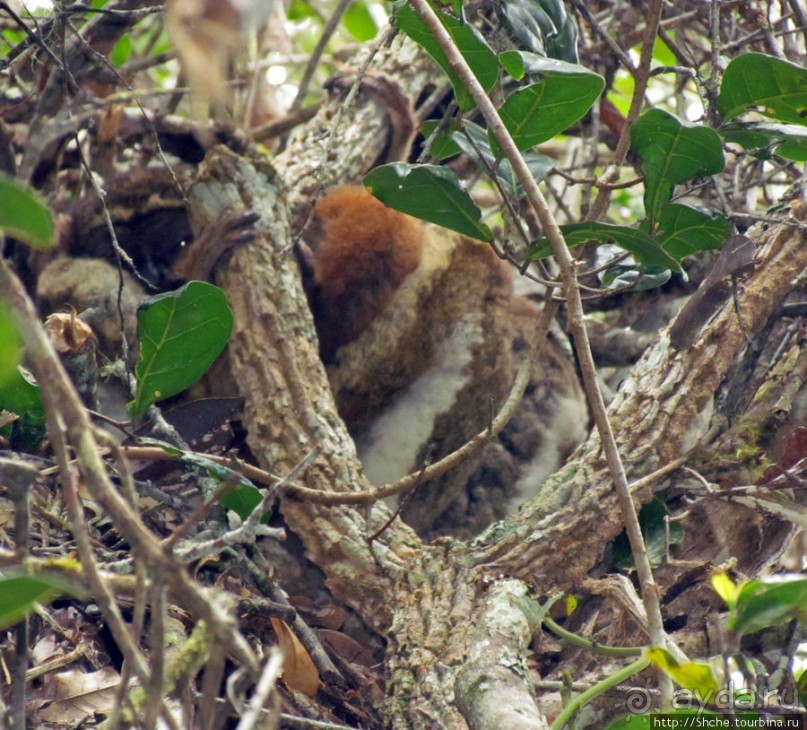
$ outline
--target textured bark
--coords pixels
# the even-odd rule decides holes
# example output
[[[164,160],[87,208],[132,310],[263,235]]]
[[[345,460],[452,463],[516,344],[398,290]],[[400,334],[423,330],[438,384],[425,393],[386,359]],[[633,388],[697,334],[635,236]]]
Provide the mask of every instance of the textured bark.
[[[253,242],[236,251],[218,278],[232,308],[235,324],[228,350],[230,374],[246,401],[244,418],[251,447],[262,467],[284,475],[316,446],[322,453],[304,475],[305,485],[315,489],[347,491],[369,488],[360,471],[352,442],[336,412],[316,344],[312,318],[308,308],[290,238],[283,192],[270,165],[239,158],[224,148],[212,150],[190,195],[194,224],[201,225],[227,210],[258,210],[264,212]],[[318,565],[326,567],[331,590],[363,614],[368,623],[381,631],[389,625],[393,612],[388,600],[393,581],[405,565],[415,536],[403,526],[386,532],[383,540],[368,546],[366,517],[355,509],[317,506],[287,499],[282,506],[287,520],[306,545],[309,558]]]
[[[798,200],[790,202],[791,219],[803,226],[780,224],[752,229],[748,235],[756,243],[755,270],[744,283],[739,298],[745,331],[740,324],[731,298],[717,312],[688,349],[679,352],[672,347],[666,329],[633,369],[611,405],[609,413],[629,478],[638,479],[682,454],[698,416],[716,392],[737,357],[778,308],[807,264],[807,249],[803,224],[807,216],[805,202]],[[564,468],[544,483],[537,494],[517,517],[493,527],[486,536],[486,546],[477,552],[477,558],[486,571],[501,572],[538,582],[546,588],[571,588],[600,559],[604,546],[623,528],[597,435],[595,431]],[[648,487],[634,496],[640,502],[647,502],[652,492]]]
[[[371,61],[370,72],[383,75],[391,80],[398,93],[391,99],[381,98],[369,91],[360,91],[352,105],[345,105],[345,94],[339,95],[323,106],[315,117],[293,136],[288,146],[276,159],[276,168],[281,171],[288,190],[289,207],[295,231],[302,225],[311,208],[311,196],[333,185],[356,181],[382,157],[387,147],[392,119],[389,106],[400,106],[427,93],[437,78],[434,67],[416,45],[398,35],[390,45],[380,48]],[[364,66],[371,51],[365,48],[353,61],[347,72],[357,72]]]
[[[519,515],[491,527],[474,546],[443,539],[426,547],[398,520],[369,546],[366,539],[388,514],[380,504],[367,513],[350,507],[328,507],[286,498],[281,506],[289,526],[302,539],[308,557],[324,571],[331,591],[388,638],[389,718],[393,727],[492,727],[505,719],[490,719],[503,692],[519,698],[525,723],[543,723],[525,682],[526,628],[518,611],[503,612],[497,623],[492,610],[505,594],[523,592],[526,583],[545,591],[577,585],[621,528],[621,520],[595,433],[566,467],[550,478]],[[245,411],[251,449],[263,467],[283,475],[317,445],[322,452],[303,478],[307,486],[320,490],[347,491],[367,489],[351,440],[334,407],[292,249],[289,219],[302,217],[306,196],[318,183],[349,178],[374,160],[379,151],[366,143],[360,114],[351,116],[349,138],[362,140],[362,147],[347,151],[346,166],[317,172],[317,157],[308,147],[335,112],[331,104],[276,163],[282,175],[296,187],[292,195],[269,164],[242,159],[220,148],[211,152],[190,197],[196,226],[226,211],[260,211],[256,241],[236,251],[218,276],[234,311],[235,329],[229,349],[230,373],[247,401]],[[640,477],[681,454],[697,415],[713,395],[747,341],[731,302],[722,307],[690,348],[676,352],[665,333],[632,372],[610,409],[629,476]],[[750,232],[757,243],[756,267],[740,293],[743,320],[751,335],[759,331],[807,265],[807,249],[801,229],[779,225]],[[805,220],[805,204],[797,201],[790,206],[795,219]],[[645,489],[635,497],[646,502],[651,490]],[[378,124],[378,109],[368,115]]]

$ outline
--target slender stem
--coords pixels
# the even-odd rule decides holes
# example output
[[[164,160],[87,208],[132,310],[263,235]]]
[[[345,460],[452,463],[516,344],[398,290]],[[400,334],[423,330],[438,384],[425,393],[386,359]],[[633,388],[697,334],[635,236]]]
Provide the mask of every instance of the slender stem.
[[[545,199],[515,143],[493,104],[450,37],[427,0],[409,0],[412,6],[422,18],[446,55],[453,70],[461,78],[517,175],[551,245],[560,269],[568,308],[570,330],[579,359],[586,393],[603,446],[610,475],[614,485],[639,576],[642,596],[647,614],[649,634],[654,645],[666,646],[666,635],[663,626],[658,589],[654,580],[637,513],[597,378],[596,370],[583,318],[584,313],[577,279],[576,264],[569,251],[559,226],[550,212]],[[648,26],[648,36],[654,37],[658,21],[653,22],[654,15],[660,17],[661,1],[652,2]],[[652,54],[652,41],[648,44],[646,40],[642,56],[643,61],[649,44]]]
[[[174,576],[172,587],[179,603],[197,617],[207,620],[235,658],[257,675],[259,668],[257,658],[228,613],[190,578],[178,561],[163,550],[159,542],[112,484],[100,457],[91,422],[41,326],[36,311],[21,282],[4,259],[0,256],[0,290],[15,319],[34,372],[41,387],[47,415],[49,435],[55,450],[84,574],[110,625],[116,639],[137,660],[134,666],[140,679],[147,683],[148,669],[139,649],[130,647],[132,643],[111,592],[100,577],[83,520],[77,489],[78,477],[69,466],[68,444],[73,447],[81,478],[92,496],[105,511],[141,558],[164,568],[166,573]]]
[[[574,714],[592,700],[620,684],[647,667],[650,662],[645,656],[634,662],[578,695],[562,710],[550,727],[550,730],[562,730],[572,718]]]
[[[290,110],[291,113],[296,113],[302,108],[302,104],[308,91],[308,88],[328,43],[335,32],[341,19],[353,0],[339,0],[338,5],[330,15],[324,27],[321,35],[311,55]]]
[[[602,645],[591,640],[569,631],[558,624],[549,616],[545,616],[543,620],[543,625],[559,637],[576,646],[587,649],[590,651],[608,656],[619,657],[633,657],[642,655],[644,647],[614,647]]]
[[[632,69],[635,83],[630,107],[614,153],[614,158],[612,163],[600,179],[600,190],[586,217],[590,221],[598,220],[609,206],[611,190],[606,185],[615,181],[618,174],[618,170],[626,158],[630,145],[630,130],[633,122],[637,119],[644,103],[644,98],[650,74],[653,51],[662,13],[663,0],[650,0],[644,38],[638,68]]]

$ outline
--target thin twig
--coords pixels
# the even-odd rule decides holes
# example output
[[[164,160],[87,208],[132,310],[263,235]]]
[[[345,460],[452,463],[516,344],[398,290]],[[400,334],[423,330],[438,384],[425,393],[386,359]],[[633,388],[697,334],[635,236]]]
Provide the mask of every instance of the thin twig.
[[[282,669],[283,659],[281,651],[274,646],[270,651],[259,681],[252,696],[248,707],[235,730],[252,730],[261,719],[262,711],[274,689]]]
[[[37,471],[33,466],[8,459],[0,458],[0,482],[8,489],[14,505],[14,531],[16,563],[20,566],[24,566],[28,557],[30,522],[30,492],[37,479]],[[28,637],[29,629],[28,617],[26,616],[15,626],[15,653],[11,686],[11,714],[10,720],[12,730],[26,730],[26,676],[29,653]]]
[[[164,551],[159,542],[112,484],[99,455],[90,420],[45,334],[39,322],[36,311],[22,284],[4,259],[0,258],[0,289],[15,319],[35,375],[40,385],[47,415],[48,432],[57,456],[64,490],[72,506],[71,517],[86,579],[96,598],[107,616],[116,641],[124,642],[126,650],[139,665],[138,677],[144,681],[148,675],[139,652],[132,652],[128,634],[117,607],[104,582],[100,579],[84,526],[83,515],[78,498],[75,472],[68,467],[67,442],[74,448],[83,484],[127,540],[139,558],[162,566],[174,576],[173,595],[178,603],[195,615],[208,621],[214,634],[224,642],[232,655],[252,672],[257,673],[258,663],[254,653],[223,606],[192,580],[173,556]]]
[[[268,577],[267,571],[261,569],[251,560],[234,549],[228,548],[224,551],[244,570],[263,595],[268,596],[266,603],[272,603],[264,608],[272,615],[277,615],[287,623],[309,653],[323,680],[330,686],[336,685],[342,687],[346,685],[345,680],[323,647],[318,635],[303,619],[289,601],[285,592],[276,582]],[[260,602],[252,598],[252,602],[262,609]]]
[[[354,0],[339,0],[335,9],[331,12],[308,62],[302,78],[298,86],[298,90],[290,109],[291,114],[300,110],[307,94],[308,88],[328,43],[335,32],[344,14]]]
[[[635,82],[631,104],[614,153],[612,162],[600,179],[600,189],[586,217],[589,222],[599,220],[609,205],[610,199],[610,189],[601,186],[613,183],[618,176],[620,167],[625,160],[630,146],[630,132],[632,124],[638,117],[643,106],[645,93],[650,75],[650,68],[664,0],[650,0],[649,5],[644,38],[638,68],[632,69]]]

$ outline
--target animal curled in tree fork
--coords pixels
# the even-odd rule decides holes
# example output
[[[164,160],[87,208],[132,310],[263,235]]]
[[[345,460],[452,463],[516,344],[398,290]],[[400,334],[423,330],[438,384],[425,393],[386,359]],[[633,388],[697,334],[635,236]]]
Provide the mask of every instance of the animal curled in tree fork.
[[[387,207],[360,185],[336,188],[318,201],[304,248],[310,301],[320,346],[339,411],[353,436],[367,476],[376,485],[387,484],[446,455],[486,428],[511,388],[516,363],[522,355],[525,332],[535,325],[540,310],[513,294],[511,271],[489,247],[436,226],[427,225]],[[583,436],[588,413],[571,359],[552,339],[544,346],[522,406],[508,427],[479,458],[463,461],[444,476],[422,485],[406,501],[402,516],[426,536],[447,532],[470,535],[526,497],[555,468]]]

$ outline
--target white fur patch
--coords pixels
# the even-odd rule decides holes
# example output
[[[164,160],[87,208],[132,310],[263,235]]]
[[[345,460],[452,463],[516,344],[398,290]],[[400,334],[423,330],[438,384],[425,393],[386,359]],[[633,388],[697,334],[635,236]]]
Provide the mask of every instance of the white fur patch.
[[[462,320],[445,343],[435,364],[408,385],[371,425],[356,438],[357,450],[367,476],[372,483],[378,486],[393,482],[419,466],[415,463],[420,450],[432,434],[436,419],[452,407],[458,393],[467,382],[466,366],[472,361],[474,348],[481,342],[483,335],[481,327],[475,322]]]

